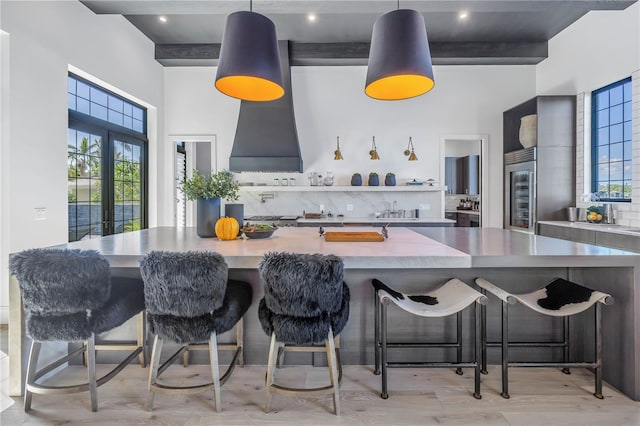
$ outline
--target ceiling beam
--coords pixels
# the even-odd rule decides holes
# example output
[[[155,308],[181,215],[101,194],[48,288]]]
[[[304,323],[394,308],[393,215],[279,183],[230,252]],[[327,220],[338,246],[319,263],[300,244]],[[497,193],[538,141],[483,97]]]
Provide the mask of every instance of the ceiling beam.
[[[530,65],[538,63],[547,57],[548,53],[547,42],[430,42],[432,61],[434,65]],[[369,51],[369,43],[365,42],[339,43],[305,43],[289,42],[290,56],[291,66],[332,66],[367,65]],[[209,44],[155,44],[155,59],[165,66],[217,66],[220,50],[220,44],[211,43]]]

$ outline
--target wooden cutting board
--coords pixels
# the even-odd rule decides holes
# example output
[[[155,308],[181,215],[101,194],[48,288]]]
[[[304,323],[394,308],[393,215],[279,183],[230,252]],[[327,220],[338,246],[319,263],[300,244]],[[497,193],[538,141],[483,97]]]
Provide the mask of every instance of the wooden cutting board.
[[[325,241],[330,242],[380,242],[384,241],[384,237],[380,233],[374,232],[326,232],[324,235]]]

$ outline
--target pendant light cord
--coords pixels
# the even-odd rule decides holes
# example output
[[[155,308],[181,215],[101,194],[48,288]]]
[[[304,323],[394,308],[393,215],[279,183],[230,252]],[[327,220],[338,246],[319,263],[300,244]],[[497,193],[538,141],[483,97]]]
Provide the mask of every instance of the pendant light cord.
[[[252,13],[252,0],[250,0],[250,10]],[[399,0],[398,0],[398,4],[399,2]]]
[[[397,0],[397,10],[399,10],[399,0]]]

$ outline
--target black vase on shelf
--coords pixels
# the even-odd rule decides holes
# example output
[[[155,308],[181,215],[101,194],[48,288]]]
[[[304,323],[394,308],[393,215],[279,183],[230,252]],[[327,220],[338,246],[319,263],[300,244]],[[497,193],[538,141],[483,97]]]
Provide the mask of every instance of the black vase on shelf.
[[[369,175],[368,184],[370,186],[379,186],[379,176],[376,174],[371,174]]]
[[[353,173],[351,180],[351,186],[361,186],[362,184],[362,176],[358,173],[354,174]]]
[[[196,232],[199,237],[204,238],[216,237],[215,229],[215,225],[220,216],[220,209],[221,201],[219,197],[215,198],[197,199],[197,207]]]
[[[385,180],[385,186],[395,186],[396,184],[396,179],[395,175],[386,175]]]
[[[230,204],[225,204],[225,217],[232,217],[236,219],[241,229],[243,227],[244,209],[244,205],[237,203],[238,204],[234,203]]]

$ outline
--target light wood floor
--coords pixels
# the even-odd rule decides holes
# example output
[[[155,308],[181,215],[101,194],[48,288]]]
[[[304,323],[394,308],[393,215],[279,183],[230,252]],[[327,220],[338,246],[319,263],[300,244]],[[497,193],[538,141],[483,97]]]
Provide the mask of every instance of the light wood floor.
[[[222,387],[222,413],[215,413],[211,394],[185,396],[157,395],[153,412],[145,411],[147,369],[131,364],[113,380],[98,389],[99,410],[96,414],[90,411],[89,397],[87,393],[50,396],[34,395],[32,413],[24,414],[21,398],[15,398],[15,403],[0,413],[0,422],[3,426],[24,425],[233,425],[267,424],[272,425],[424,425],[433,424],[490,425],[640,425],[640,402],[635,402],[606,385],[604,389],[605,400],[593,398],[593,374],[576,368],[571,375],[565,375],[554,369],[511,369],[511,400],[500,398],[500,374],[497,366],[491,366],[489,376],[483,376],[482,401],[472,398],[473,376],[471,370],[465,370],[464,376],[458,376],[450,369],[390,369],[390,399],[379,399],[380,381],[369,366],[345,366],[341,393],[342,412],[340,417],[334,416],[330,397],[301,399],[274,395],[271,414],[263,413],[265,367],[251,366],[236,369],[229,381]],[[310,386],[328,383],[327,368],[310,367],[285,367],[276,372],[286,383]],[[209,376],[205,365],[193,365],[186,368],[175,364],[162,375],[167,382],[178,383],[185,379],[205,381]],[[66,369],[53,379],[58,383],[85,379],[85,369],[75,366]],[[100,365],[97,372],[106,371],[108,366]]]

